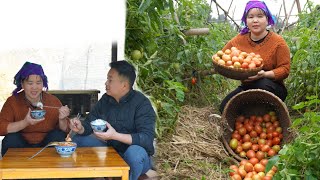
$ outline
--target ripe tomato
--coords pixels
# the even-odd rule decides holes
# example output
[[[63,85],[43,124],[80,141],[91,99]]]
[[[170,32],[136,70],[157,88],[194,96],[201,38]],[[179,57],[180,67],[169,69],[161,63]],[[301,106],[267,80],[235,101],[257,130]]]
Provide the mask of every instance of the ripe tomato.
[[[264,172],[265,168],[262,164],[258,163],[254,165],[254,169],[257,173],[262,172]]]
[[[191,81],[192,85],[195,85],[197,83],[197,79],[194,77],[192,77]]]
[[[274,137],[272,140],[272,144],[275,145],[279,145],[281,140],[279,137]]]
[[[253,166],[250,162],[247,162],[244,166],[244,170],[247,172],[252,172],[254,167]]]
[[[252,158],[248,160],[250,161],[249,162],[253,165],[257,164],[258,162],[259,164],[259,160],[256,158]]]
[[[250,159],[255,157],[255,152],[252,150],[248,150],[246,154],[246,156]]]

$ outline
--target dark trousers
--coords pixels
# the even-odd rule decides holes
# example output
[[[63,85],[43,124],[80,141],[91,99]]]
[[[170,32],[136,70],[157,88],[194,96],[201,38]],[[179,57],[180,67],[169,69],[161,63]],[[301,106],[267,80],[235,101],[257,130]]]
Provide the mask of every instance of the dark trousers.
[[[29,144],[24,138],[21,134],[20,132],[12,133],[7,134],[4,138],[2,142],[2,148],[1,153],[3,157],[6,152],[7,152],[8,148],[18,148],[37,147],[43,147],[49,143],[49,142],[56,141],[65,141],[66,133],[60,130],[57,129],[50,131],[44,139],[43,141],[37,144]]]
[[[243,91],[245,91],[251,89],[262,89],[270,92],[274,94],[280,98],[283,102],[286,99],[287,95],[287,90],[285,86],[281,83],[273,81],[267,78],[262,78],[252,82],[248,83],[238,86],[235,90],[230,93],[225,97],[220,105],[219,111],[222,113],[226,105],[231,98],[237,94]]]

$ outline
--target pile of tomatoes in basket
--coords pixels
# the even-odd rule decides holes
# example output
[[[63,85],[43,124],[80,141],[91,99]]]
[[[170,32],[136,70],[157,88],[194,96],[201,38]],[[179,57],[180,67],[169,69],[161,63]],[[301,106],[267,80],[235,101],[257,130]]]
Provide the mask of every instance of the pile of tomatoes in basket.
[[[267,174],[264,173],[265,168],[268,158],[272,157],[278,153],[281,148],[280,144],[282,139],[283,139],[282,128],[275,112],[271,111],[261,116],[253,115],[246,117],[241,115],[236,118],[235,125],[235,129],[232,133],[231,139],[229,143],[230,148],[241,157],[248,160],[249,165],[245,165],[238,167],[237,171],[233,173],[229,173],[232,178],[234,175],[236,180],[239,174],[241,178],[252,178],[253,175],[258,174],[263,179],[268,179],[268,177],[264,178]],[[245,168],[245,166],[251,166],[251,164],[253,168]],[[272,172],[268,176],[271,176]],[[257,176],[255,179],[259,179]]]
[[[220,50],[215,54],[212,56],[212,60],[220,65],[221,65],[234,68],[243,69],[253,69],[262,66],[263,62],[263,60],[260,55],[253,53],[254,52],[249,53],[242,51],[241,51],[235,47],[231,47],[231,49],[227,49],[224,51]]]

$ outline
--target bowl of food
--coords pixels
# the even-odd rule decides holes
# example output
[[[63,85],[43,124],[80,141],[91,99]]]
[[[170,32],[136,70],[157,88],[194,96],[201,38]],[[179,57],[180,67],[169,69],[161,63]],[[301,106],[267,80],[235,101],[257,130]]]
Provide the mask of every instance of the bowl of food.
[[[101,119],[97,119],[93,121],[90,122],[92,123],[90,123],[93,130],[97,132],[103,132],[106,128],[106,126],[107,122],[105,120]]]
[[[70,157],[75,151],[77,147],[77,144],[73,142],[58,142],[58,143],[55,147],[57,153],[62,157]]]
[[[46,110],[42,109],[40,110],[32,110],[31,113],[30,112],[32,118],[35,119],[40,119],[44,118],[45,114],[46,114]]]

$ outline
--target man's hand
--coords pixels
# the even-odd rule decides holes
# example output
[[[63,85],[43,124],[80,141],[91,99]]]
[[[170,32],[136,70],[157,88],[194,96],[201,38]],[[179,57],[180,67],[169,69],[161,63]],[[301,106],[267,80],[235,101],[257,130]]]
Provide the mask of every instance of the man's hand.
[[[24,119],[25,122],[29,125],[34,125],[38,123],[43,121],[44,119],[45,121],[45,118],[37,119],[33,119],[30,114],[31,113],[31,109],[29,108],[28,112]]]
[[[94,133],[97,137],[99,139],[104,140],[102,141],[112,140],[116,137],[117,133],[117,132],[107,121],[107,128],[108,128],[106,132],[94,132]]]
[[[78,134],[82,134],[84,132],[84,128],[81,123],[80,119],[76,118],[72,118],[74,119],[70,119],[70,123],[69,127],[70,129]]]

